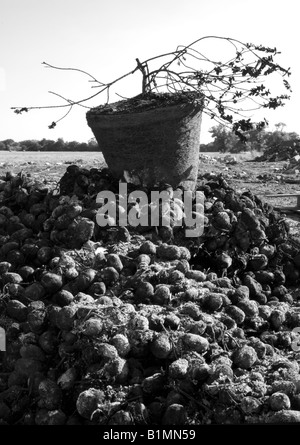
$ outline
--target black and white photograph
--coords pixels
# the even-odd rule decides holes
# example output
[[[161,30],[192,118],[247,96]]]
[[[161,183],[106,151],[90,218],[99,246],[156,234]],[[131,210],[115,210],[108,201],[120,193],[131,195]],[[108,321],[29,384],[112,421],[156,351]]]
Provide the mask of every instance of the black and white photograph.
[[[35,434],[36,426],[61,426],[72,439],[99,441],[123,440],[133,443],[158,440],[198,440],[218,434],[236,436],[257,433],[258,428],[300,424],[300,106],[299,14],[297,0],[185,0],[0,0],[0,425],[11,440],[42,440]],[[44,437],[56,442],[58,429],[47,428]]]

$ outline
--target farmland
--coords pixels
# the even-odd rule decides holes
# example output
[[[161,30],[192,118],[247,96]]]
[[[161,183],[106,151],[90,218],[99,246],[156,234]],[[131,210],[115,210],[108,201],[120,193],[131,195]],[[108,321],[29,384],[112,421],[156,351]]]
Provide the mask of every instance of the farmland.
[[[0,169],[1,175],[7,171],[12,171],[13,173],[17,173],[21,171],[29,173],[34,177],[39,177],[40,179],[44,179],[48,182],[58,181],[65,171],[68,165],[75,164],[90,168],[94,167],[99,168],[104,162],[102,154],[93,152],[32,152],[8,152],[2,151],[0,154]]]

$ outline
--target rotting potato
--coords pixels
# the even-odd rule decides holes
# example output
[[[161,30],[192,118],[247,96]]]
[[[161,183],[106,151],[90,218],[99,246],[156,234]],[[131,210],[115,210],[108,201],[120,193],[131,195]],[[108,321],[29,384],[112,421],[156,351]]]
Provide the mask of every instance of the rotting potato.
[[[64,391],[72,389],[74,387],[76,380],[78,376],[78,372],[77,372],[76,368],[72,367],[68,369],[62,374],[61,374],[57,381],[57,385]]]
[[[36,360],[43,362],[46,360],[45,354],[44,353],[41,348],[33,344],[29,344],[27,345],[23,345],[20,349],[20,354],[22,358],[26,358]]]
[[[54,354],[57,349],[57,348],[59,341],[57,338],[57,336],[54,331],[49,330],[45,330],[39,337],[38,342],[43,351],[47,354]]]
[[[165,333],[160,333],[162,334],[157,334],[153,341],[152,342],[150,347],[151,351],[154,356],[155,357],[159,359],[165,359],[171,354],[173,346],[171,341],[169,337],[170,336]]]
[[[89,268],[80,273],[79,274],[77,278],[73,281],[72,286],[75,290],[76,287],[77,293],[82,292],[86,290],[93,282],[94,281],[97,274],[97,271],[93,269]]]
[[[186,377],[189,364],[189,363],[186,359],[180,358],[172,362],[169,368],[169,376],[174,379],[181,379]]]
[[[26,265],[24,265],[18,269],[18,273],[22,278],[26,283],[32,279],[33,279],[34,273],[35,271],[33,267]]]
[[[41,263],[42,264],[46,264],[51,260],[53,255],[53,251],[51,247],[47,246],[44,246],[40,248],[37,253],[37,258]]]
[[[45,298],[46,296],[46,291],[44,287],[41,283],[37,282],[35,282],[31,284],[25,289],[24,296],[29,299],[27,300],[34,301],[41,300]]]
[[[207,339],[201,336],[196,334],[187,333],[182,335],[181,340],[184,349],[188,350],[186,351],[192,350],[197,352],[202,353],[208,350],[209,348],[209,343]]]
[[[114,382],[121,384],[126,384],[128,380],[129,372],[129,366],[127,360],[118,356],[111,359],[106,363],[104,367],[104,371],[105,375],[109,382],[110,381]]]
[[[206,274],[203,272],[199,270],[189,270],[186,274],[186,278],[192,279],[198,282],[202,282],[206,280]]]
[[[157,247],[152,241],[148,240],[141,244],[140,248],[139,249],[141,254],[155,255]]]
[[[18,284],[22,283],[23,279],[18,273],[10,272],[6,272],[2,274],[1,279],[1,280],[4,285],[8,283]]]
[[[157,247],[156,252],[157,256],[161,258],[169,260],[173,260],[180,259],[181,257],[181,251],[179,247],[175,245],[161,244],[161,245]]]
[[[131,349],[129,339],[125,335],[120,333],[115,335],[111,338],[111,342],[112,344],[116,349],[120,357],[126,357],[130,350]]]
[[[42,275],[41,280],[40,282],[45,289],[47,293],[51,295],[55,293],[60,290],[63,285],[63,281],[62,276],[51,272],[46,272],[46,273]]]
[[[186,424],[187,418],[187,412],[184,406],[180,404],[175,404],[175,403],[169,406],[168,406],[163,416],[162,421],[162,425],[182,425]]]
[[[57,327],[62,330],[70,331],[74,326],[74,322],[76,317],[77,307],[74,305],[69,305],[62,308],[61,309],[57,314],[56,321]]]
[[[160,305],[164,305],[168,304],[171,300],[171,294],[170,289],[168,286],[164,285],[159,285],[155,290],[155,291],[151,299],[154,304]]]
[[[100,405],[104,402],[105,398],[103,391],[93,388],[84,391],[79,394],[76,404],[76,407],[79,414],[86,419],[91,419],[92,415],[98,407]]]
[[[38,388],[40,399],[38,402],[39,408],[45,408],[51,410],[59,408],[62,398],[62,392],[58,385],[53,381],[49,379],[44,379],[46,380],[41,381]]]
[[[103,323],[101,319],[97,318],[89,318],[89,319],[85,321],[83,325],[81,327],[81,332],[85,335],[89,337],[96,337],[100,335],[103,329]]]
[[[95,281],[94,281],[87,290],[88,291],[86,292],[94,298],[100,297],[100,296],[105,294],[106,292],[106,287],[104,283],[105,282]]]
[[[17,300],[10,300],[7,305],[7,306],[6,310],[8,315],[12,318],[20,322],[25,321],[27,320],[28,310],[26,306],[24,304]]]
[[[114,267],[110,266],[106,266],[108,267],[104,267],[100,272],[100,275],[105,285],[109,286],[117,282],[119,278],[119,274],[117,270]]]
[[[0,276],[4,274],[5,273],[10,271],[12,267],[12,263],[11,265],[10,263],[6,261],[2,261],[1,263],[0,261]]]
[[[108,267],[114,267],[119,273],[122,271],[123,267],[123,265],[119,255],[111,253],[106,256],[107,264]]]
[[[73,294],[65,289],[61,289],[56,293],[54,294],[53,298],[56,304],[63,307],[63,306],[67,306],[73,302],[74,301],[74,297]]]
[[[78,292],[75,296],[73,302],[74,300],[74,303],[82,305],[86,305],[93,304],[94,302],[94,298],[90,295],[83,292]]]

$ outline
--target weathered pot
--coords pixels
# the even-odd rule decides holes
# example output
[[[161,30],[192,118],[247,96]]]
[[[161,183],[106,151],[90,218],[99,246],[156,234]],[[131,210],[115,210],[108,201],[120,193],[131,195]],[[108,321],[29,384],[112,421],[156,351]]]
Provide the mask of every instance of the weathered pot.
[[[174,187],[181,185],[186,189],[194,189],[197,180],[200,140],[200,134],[203,105],[202,97],[193,92],[187,93],[167,93],[142,95],[126,101],[122,101],[88,110],[87,121],[92,130],[109,168],[114,176],[119,179],[124,178],[131,182],[139,183],[150,187],[161,182],[169,183]]]

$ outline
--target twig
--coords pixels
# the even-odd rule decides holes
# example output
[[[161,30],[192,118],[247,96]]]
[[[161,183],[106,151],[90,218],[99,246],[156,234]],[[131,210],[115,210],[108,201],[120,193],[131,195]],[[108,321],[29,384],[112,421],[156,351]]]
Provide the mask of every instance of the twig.
[[[67,116],[74,105],[91,108],[83,104],[106,91],[106,106],[110,98],[110,90],[113,85],[138,71],[142,72],[142,95],[154,91],[158,92],[165,90],[170,92],[191,91],[197,91],[203,98],[204,107],[203,112],[220,123],[232,127],[233,131],[242,139],[242,132],[248,131],[255,128],[250,118],[246,120],[242,113],[249,112],[262,108],[274,109],[284,105],[290,96],[283,94],[272,97],[269,90],[260,82],[275,71],[283,77],[291,75],[290,68],[286,69],[273,61],[273,57],[279,53],[276,48],[271,48],[242,42],[234,38],[215,36],[204,36],[185,46],[179,45],[174,52],[169,52],[147,59],[142,62],[136,57],[137,64],[134,69],[110,82],[106,83],[99,81],[85,70],[67,67],[59,67],[43,62],[46,67],[59,70],[79,72],[88,76],[90,82],[97,83],[91,87],[101,88],[98,92],[80,100],[70,100],[59,94],[50,92],[68,103],[58,105],[23,107],[10,107],[18,114],[34,109],[70,108],[67,113],[48,127],[53,129],[56,124]],[[209,58],[196,48],[196,44],[209,39],[213,39],[229,43],[235,53],[234,57],[226,58],[226,62],[219,62]],[[167,58],[171,57],[154,70],[149,69],[150,63]],[[246,101],[253,102],[256,106],[243,108],[238,105]],[[283,85],[286,90],[291,91],[289,83],[283,78]],[[266,120],[257,123],[257,128],[262,129],[266,124]],[[200,67],[192,65],[189,61],[200,62]],[[176,70],[176,64],[183,66],[185,70]],[[246,55],[250,58],[248,62],[244,59]],[[243,118],[234,122],[237,116]],[[250,82],[253,87],[247,87]]]

